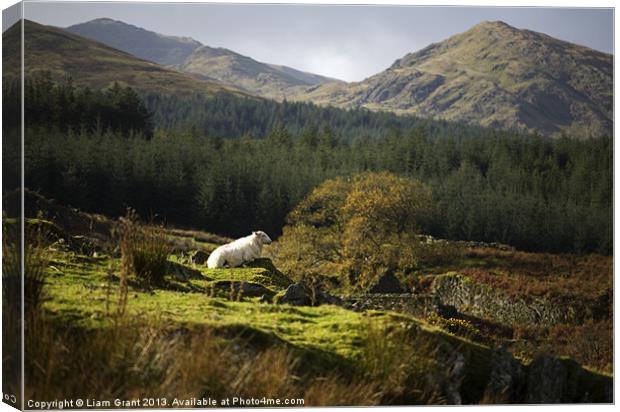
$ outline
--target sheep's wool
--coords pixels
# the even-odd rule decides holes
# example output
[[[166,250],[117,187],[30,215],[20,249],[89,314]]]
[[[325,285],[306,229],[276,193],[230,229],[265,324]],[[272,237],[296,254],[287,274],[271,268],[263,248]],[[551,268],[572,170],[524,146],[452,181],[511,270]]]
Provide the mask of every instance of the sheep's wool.
[[[271,243],[271,239],[264,231],[254,232],[250,235],[236,240],[230,243],[221,246],[215,249],[208,258],[207,264],[209,268],[236,267],[259,258],[261,254],[263,245]]]

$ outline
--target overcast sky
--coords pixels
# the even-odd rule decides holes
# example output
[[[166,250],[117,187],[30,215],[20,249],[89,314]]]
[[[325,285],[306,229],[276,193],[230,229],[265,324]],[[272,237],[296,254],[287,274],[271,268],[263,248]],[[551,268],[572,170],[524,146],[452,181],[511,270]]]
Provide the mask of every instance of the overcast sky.
[[[518,28],[526,28],[609,53],[613,52],[613,9],[513,8],[489,8],[398,6],[260,5],[124,3],[25,3],[25,17],[40,23],[63,27],[101,17],[108,17],[164,34],[188,36],[210,46],[225,47],[263,62],[288,65],[295,68],[350,81],[358,81],[387,68],[397,59],[406,54],[465,30],[484,20],[501,20]]]

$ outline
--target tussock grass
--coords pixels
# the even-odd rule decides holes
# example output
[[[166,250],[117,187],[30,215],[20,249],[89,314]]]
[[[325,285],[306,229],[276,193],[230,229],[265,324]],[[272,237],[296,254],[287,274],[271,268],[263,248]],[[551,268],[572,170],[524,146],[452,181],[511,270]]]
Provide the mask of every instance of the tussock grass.
[[[363,375],[370,381],[376,384],[381,396],[382,404],[439,404],[444,403],[441,392],[442,388],[432,383],[429,377],[443,375],[435,363],[437,342],[426,335],[411,334],[409,329],[412,324],[393,322],[390,318],[367,316],[364,323],[360,363]]]
[[[36,330],[36,320],[46,297],[45,287],[47,275],[46,269],[49,262],[49,256],[47,249],[53,238],[47,230],[47,225],[25,225],[24,230],[24,247],[22,253],[21,242],[21,227],[16,220],[8,222],[3,218],[2,269],[2,334],[3,356],[2,362],[3,372],[3,390],[7,393],[20,394],[19,382],[22,376],[21,355],[23,348],[20,337],[23,328],[27,334]],[[22,285],[24,296],[23,318],[22,315]],[[24,265],[24,270],[22,274],[22,257]]]
[[[184,398],[208,396],[217,399],[229,397],[258,398],[286,398],[305,399],[305,405],[375,405],[378,400],[377,382],[349,381],[336,373],[328,373],[322,376],[304,376],[297,357],[285,346],[273,345],[257,350],[242,339],[223,339],[210,328],[187,330],[169,324],[164,327],[158,322],[145,322],[136,318],[124,317],[100,329],[68,328],[41,314],[35,321],[37,332],[28,335],[26,364],[27,397],[33,399],[53,399],[59,397],[87,398],[96,394],[99,399],[153,397]]]
[[[165,233],[158,227],[151,225],[141,225],[138,220],[138,216],[132,209],[128,209],[126,216],[120,219],[114,228],[114,235],[118,240],[121,253],[121,279],[126,279],[131,273],[150,284],[162,284],[169,268],[168,259],[170,248]]]
[[[45,271],[48,264],[49,257],[46,248],[51,241],[45,225],[26,225],[24,229],[24,248],[23,252],[24,268],[24,273],[21,272],[21,261],[22,255],[20,238],[21,234],[20,224],[3,224],[3,259],[2,263],[3,299],[3,310],[8,312],[9,316],[18,315],[21,311],[22,282],[24,287],[24,298],[26,318],[31,313],[39,309],[44,298],[44,286],[46,275]]]

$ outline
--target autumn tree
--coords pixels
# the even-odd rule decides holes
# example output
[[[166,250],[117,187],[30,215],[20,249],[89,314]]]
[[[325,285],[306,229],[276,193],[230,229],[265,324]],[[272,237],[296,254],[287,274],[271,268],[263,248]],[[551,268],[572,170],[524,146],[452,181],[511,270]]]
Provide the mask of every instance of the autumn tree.
[[[282,268],[294,274],[339,274],[347,285],[353,287],[365,287],[386,270],[396,271],[415,266],[417,261],[415,245],[421,222],[425,219],[431,209],[431,191],[419,181],[383,172],[376,173],[366,172],[346,178],[340,177],[326,181],[319,186],[291,212],[277,251],[277,257]]]
[[[425,220],[431,209],[431,193],[429,188],[417,180],[398,176],[385,172],[378,173],[364,173],[354,177],[349,191],[341,210],[345,224],[342,237],[343,270],[347,276],[345,280],[351,285],[367,286],[378,276],[387,271],[393,272],[410,270],[419,264],[418,245],[419,241],[416,235],[420,233],[420,223]]]

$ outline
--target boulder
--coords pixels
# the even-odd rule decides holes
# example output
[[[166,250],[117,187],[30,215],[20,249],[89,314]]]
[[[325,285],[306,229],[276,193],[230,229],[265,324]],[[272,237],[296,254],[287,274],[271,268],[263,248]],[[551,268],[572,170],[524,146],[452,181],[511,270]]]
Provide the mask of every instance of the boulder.
[[[341,306],[343,303],[342,299],[336,296],[330,294],[326,292],[318,290],[318,295],[318,304],[329,304],[334,305]]]
[[[543,355],[535,359],[528,367],[525,403],[532,404],[546,404],[561,403],[565,399],[564,389],[567,383],[568,372],[561,360],[550,356]]]
[[[217,281],[212,284],[212,287],[224,291],[228,291],[232,293],[237,294],[239,298],[244,297],[263,297],[272,298],[275,294],[273,291],[260,284],[250,282],[236,281],[223,280],[221,281]]]
[[[383,275],[379,277],[377,281],[368,288],[367,293],[385,294],[396,293],[403,293],[404,289],[399,281],[394,274],[390,271],[386,271]]]
[[[278,298],[277,303],[284,304],[288,304],[298,306],[312,306],[314,298],[312,294],[312,290],[303,282],[299,282],[293,284],[288,287],[283,295]]]
[[[259,258],[247,263],[243,267],[254,268],[261,268],[266,270],[267,272],[266,276],[270,277],[272,284],[280,288],[285,288],[293,283],[291,279],[277,269],[271,260],[267,258]]]
[[[323,304],[341,305],[343,300],[326,292],[322,291],[317,287],[312,288],[304,282],[297,282],[288,287],[282,296],[278,297],[277,303],[282,304],[288,304],[298,306],[317,306]]]
[[[441,396],[448,405],[459,405],[463,404],[462,386],[467,373],[467,362],[465,356],[451,345],[445,342],[436,348],[434,357],[437,367],[428,370],[424,378],[426,386],[431,391]]]
[[[507,351],[505,347],[501,346],[493,350],[491,357],[491,370],[484,396],[485,403],[498,404],[512,404],[521,402],[522,398],[522,392],[524,388],[525,378],[525,373],[523,365],[518,361]]]

